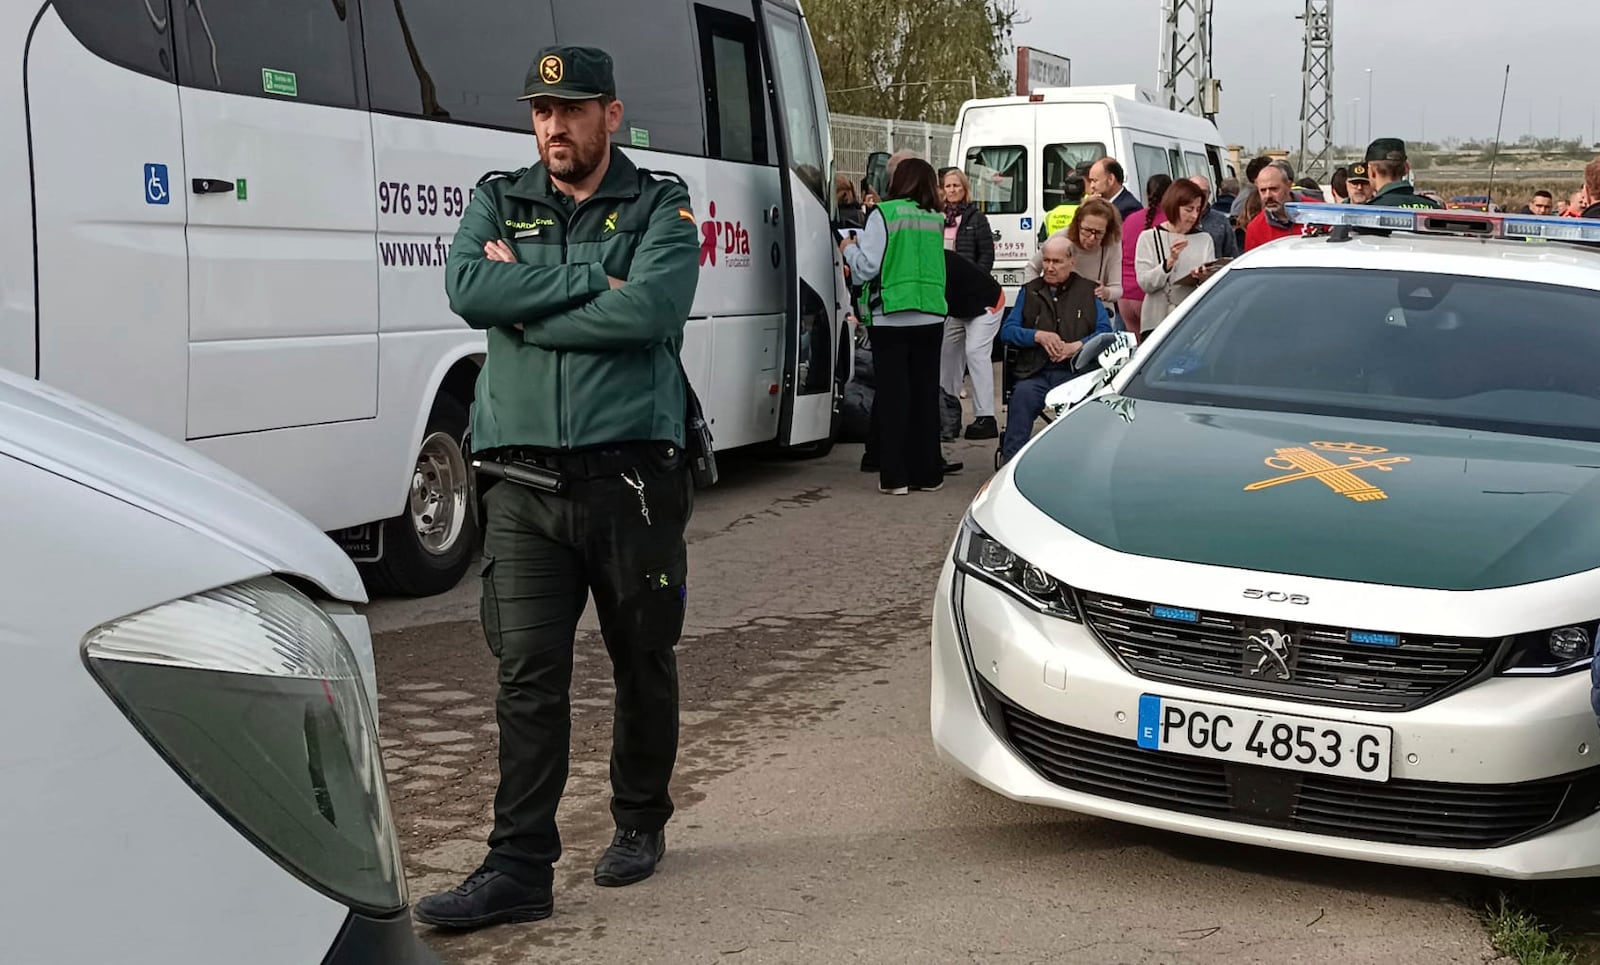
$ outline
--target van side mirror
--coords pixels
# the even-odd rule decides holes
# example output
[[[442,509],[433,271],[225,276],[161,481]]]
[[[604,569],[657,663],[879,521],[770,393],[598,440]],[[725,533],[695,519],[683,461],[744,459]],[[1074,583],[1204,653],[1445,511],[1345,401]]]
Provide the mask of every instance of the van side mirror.
[[[887,152],[878,151],[868,155],[865,175],[863,179],[866,189],[881,198],[886,196],[888,189],[888,162],[891,155]]]

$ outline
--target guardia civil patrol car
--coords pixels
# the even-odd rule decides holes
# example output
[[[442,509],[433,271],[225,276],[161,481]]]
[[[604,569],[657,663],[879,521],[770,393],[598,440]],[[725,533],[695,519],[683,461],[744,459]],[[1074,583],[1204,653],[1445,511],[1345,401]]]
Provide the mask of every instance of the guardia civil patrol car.
[[[932,733],[943,761],[1006,797],[1165,829],[1304,852],[1515,878],[1568,877],[1600,874],[1600,745],[1589,672],[1600,609],[1600,249],[1600,223],[1479,213],[1291,205],[1310,234],[1259,247],[1207,281],[1130,359],[1102,358],[1103,370],[1062,385],[1049,400],[1060,416],[994,477],[971,505],[939,580],[933,625]]]

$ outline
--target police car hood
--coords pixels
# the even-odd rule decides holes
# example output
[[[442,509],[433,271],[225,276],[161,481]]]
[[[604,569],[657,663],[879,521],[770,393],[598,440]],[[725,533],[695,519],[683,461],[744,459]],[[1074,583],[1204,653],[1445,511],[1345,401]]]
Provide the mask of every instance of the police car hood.
[[[1411,424],[1181,406],[1109,395],[1087,402],[1052,426],[1016,462],[1013,481],[1019,494],[1066,528],[1109,548],[1136,555],[1269,572],[1419,588],[1468,590],[1521,585],[1600,567],[1600,445]]]
[[[189,448],[79,399],[0,370],[0,453],[26,462],[199,532],[260,563],[265,571],[304,577],[335,597],[352,603],[367,600],[358,573],[347,555],[303,517],[263,491]]]

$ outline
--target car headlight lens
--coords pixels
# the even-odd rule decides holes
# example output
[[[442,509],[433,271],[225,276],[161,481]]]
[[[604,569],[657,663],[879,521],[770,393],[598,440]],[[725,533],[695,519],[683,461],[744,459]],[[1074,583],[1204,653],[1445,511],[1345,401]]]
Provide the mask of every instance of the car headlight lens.
[[[313,602],[280,579],[262,578],[197,594],[102,625],[84,639],[86,666],[150,743],[213,808],[278,863],[323,893],[365,912],[386,915],[403,909],[408,899],[372,715],[354,655],[335,625]]]
[[[957,548],[957,564],[966,573],[997,586],[1039,610],[1065,619],[1080,621],[1071,588],[1057,580],[1037,566],[1023,559],[1002,544],[985,534],[975,523],[969,519],[964,522],[961,539]]]
[[[1546,674],[1566,672],[1588,666],[1591,662],[1597,626],[1594,622],[1526,633],[1514,637],[1506,658],[1502,665],[1502,671],[1511,674]]]

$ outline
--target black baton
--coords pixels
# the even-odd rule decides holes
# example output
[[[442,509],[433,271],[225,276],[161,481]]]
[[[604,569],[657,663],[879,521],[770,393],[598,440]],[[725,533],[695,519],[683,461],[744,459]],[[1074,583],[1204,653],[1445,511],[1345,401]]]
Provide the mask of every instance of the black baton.
[[[484,460],[474,460],[472,465],[475,470],[484,474],[554,495],[562,495],[567,487],[567,478],[563,475],[536,465],[520,464],[505,464]]]

